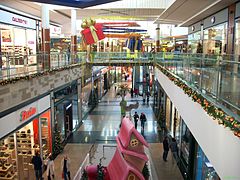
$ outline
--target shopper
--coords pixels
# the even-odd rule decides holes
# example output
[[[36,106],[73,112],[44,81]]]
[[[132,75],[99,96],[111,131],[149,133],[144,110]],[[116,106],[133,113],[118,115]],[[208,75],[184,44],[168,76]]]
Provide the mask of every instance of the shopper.
[[[178,162],[178,158],[179,160],[178,155],[178,148],[177,143],[175,138],[172,138],[172,142],[170,143],[170,147],[172,154],[172,162],[174,162],[174,157],[176,161],[177,164]]]
[[[139,117],[139,116],[136,111],[134,115],[133,118],[134,116],[135,129],[137,129],[137,124]]]
[[[68,155],[65,155],[61,162],[62,171],[63,179],[66,180],[70,180],[71,179],[70,176],[70,159],[66,156]]]
[[[143,93],[143,104],[145,104],[146,97],[146,93],[144,91]]]
[[[140,116],[141,126],[143,132],[144,130],[144,128],[146,120],[147,120],[145,114],[142,112]]]
[[[169,145],[167,136],[165,136],[163,142],[163,150],[164,150],[163,155],[163,159],[166,163],[168,154],[169,149]]]
[[[131,88],[131,98],[133,98],[133,88]]]
[[[35,152],[35,157],[34,155],[32,159],[32,163],[34,166],[35,173],[36,179],[37,180],[42,180],[42,160],[38,151]]]
[[[53,157],[50,155],[47,162],[47,174],[48,180],[50,180],[54,179],[55,175],[54,177],[54,164]]]

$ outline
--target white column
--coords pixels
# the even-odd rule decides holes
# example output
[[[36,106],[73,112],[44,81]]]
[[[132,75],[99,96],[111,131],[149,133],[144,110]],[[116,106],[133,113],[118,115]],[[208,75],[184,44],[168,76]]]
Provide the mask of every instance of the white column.
[[[160,24],[157,24],[156,33],[156,41],[159,41],[160,39]]]
[[[42,15],[41,13],[42,23],[42,28],[45,29],[50,29],[50,24],[49,9],[49,5],[47,4],[42,4],[41,7],[42,12],[41,10]]]
[[[73,36],[77,35],[76,20],[77,22],[77,13],[76,9],[72,9],[71,12],[71,35]]]

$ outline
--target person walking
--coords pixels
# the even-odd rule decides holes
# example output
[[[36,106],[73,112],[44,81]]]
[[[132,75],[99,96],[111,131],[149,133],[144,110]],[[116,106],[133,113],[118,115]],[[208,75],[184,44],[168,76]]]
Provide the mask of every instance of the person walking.
[[[136,111],[134,115],[133,118],[134,116],[135,129],[137,129],[137,124],[139,117],[139,116]]]
[[[133,89],[133,88],[131,88],[131,98],[133,98],[133,92],[134,94]]]
[[[143,96],[143,104],[145,104],[146,97],[146,93],[144,91]]]
[[[143,132],[144,130],[144,128],[146,120],[147,120],[145,114],[142,112],[140,116],[141,126]]]
[[[174,162],[174,157],[176,161],[177,164],[178,162],[178,158],[179,160],[178,155],[178,148],[177,143],[175,138],[172,138],[172,142],[170,143],[170,147],[172,154],[172,162]]]
[[[163,159],[166,163],[168,154],[169,149],[169,145],[167,136],[165,136],[163,142],[163,150],[164,150],[163,155]]]
[[[70,174],[70,159],[66,156],[68,155],[65,155],[61,162],[62,172],[63,176],[62,174],[64,180],[70,180],[71,179]]]
[[[35,152],[35,156],[33,156],[32,160],[32,164],[34,165],[34,169],[36,178],[36,180],[42,180],[42,160],[38,151]]]
[[[54,177],[54,170],[55,172],[54,167],[54,163],[52,155],[50,155],[47,162],[47,174],[48,180],[50,180],[54,179],[55,175]]]

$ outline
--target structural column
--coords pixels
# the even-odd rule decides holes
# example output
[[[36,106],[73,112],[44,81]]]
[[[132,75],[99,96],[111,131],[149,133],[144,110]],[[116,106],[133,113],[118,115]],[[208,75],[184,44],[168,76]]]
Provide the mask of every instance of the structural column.
[[[236,6],[237,5],[233,4],[227,8],[229,9],[228,16],[228,24],[227,43],[228,41],[227,46],[227,54],[234,54],[234,32],[235,20],[235,16]]]
[[[72,56],[71,57],[73,62],[73,60],[77,51],[77,27],[76,29],[77,14],[76,9],[72,9],[71,12],[71,52]]]
[[[157,24],[156,33],[156,52],[160,52],[160,24]]]
[[[50,29],[49,12],[49,5],[45,4],[42,4],[41,9],[42,7],[42,32],[41,30],[42,36],[42,49],[41,49],[43,53],[42,61],[43,61],[42,65],[44,70],[50,69],[51,66],[50,61]]]

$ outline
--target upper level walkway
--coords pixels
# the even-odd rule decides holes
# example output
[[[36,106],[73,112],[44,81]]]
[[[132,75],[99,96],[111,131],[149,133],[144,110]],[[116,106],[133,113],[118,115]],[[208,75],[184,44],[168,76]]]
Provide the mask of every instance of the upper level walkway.
[[[0,72],[1,84],[4,85],[6,81],[16,80],[20,78],[20,77],[33,76],[40,73],[52,71],[59,69],[63,69],[67,67],[77,67],[75,68],[83,67],[87,64],[95,66],[136,66],[151,65],[164,67],[169,72],[180,79],[192,88],[196,90],[215,104],[229,112],[229,114],[239,120],[240,110],[240,67],[239,56],[222,56],[198,54],[184,54],[162,53],[142,53],[98,52],[94,52],[89,55],[85,52],[74,54],[57,54],[45,55],[41,54],[21,57],[11,56],[2,56],[2,67]],[[50,69],[43,69],[44,60],[48,59],[50,57]],[[31,64],[25,62],[36,62]],[[22,60],[24,65],[20,65]]]

